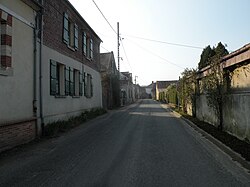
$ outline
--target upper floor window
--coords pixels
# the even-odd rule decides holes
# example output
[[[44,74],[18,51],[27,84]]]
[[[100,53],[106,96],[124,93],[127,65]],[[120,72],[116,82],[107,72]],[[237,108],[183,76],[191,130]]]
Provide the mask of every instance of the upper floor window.
[[[86,57],[90,59],[93,59],[93,40],[88,36],[86,32],[83,32],[83,52]]]
[[[70,47],[77,50],[78,48],[78,28],[77,24],[73,23],[69,18],[67,13],[64,13],[63,26],[63,41]]]

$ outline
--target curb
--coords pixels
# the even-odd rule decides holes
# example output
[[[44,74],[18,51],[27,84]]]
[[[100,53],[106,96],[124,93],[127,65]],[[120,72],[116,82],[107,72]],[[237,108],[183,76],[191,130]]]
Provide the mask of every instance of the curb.
[[[180,114],[176,112],[171,109],[170,109],[172,112],[183,120],[190,126],[195,130],[205,137],[208,140],[215,145],[221,150],[232,158],[232,160],[237,162],[250,173],[250,162],[246,160],[238,153],[234,151],[229,147],[211,135],[202,129],[200,128],[192,122],[184,117]]]

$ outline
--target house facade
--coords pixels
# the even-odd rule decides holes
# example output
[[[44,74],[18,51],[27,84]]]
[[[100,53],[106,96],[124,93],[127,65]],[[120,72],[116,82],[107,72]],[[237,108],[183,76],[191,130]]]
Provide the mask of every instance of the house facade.
[[[38,25],[38,21],[42,7],[39,1],[17,0],[13,1],[7,0],[1,0],[0,5],[0,16],[1,22],[0,32],[1,36],[0,65],[0,82],[1,86],[0,93],[0,152],[19,144],[25,143],[35,138],[37,133],[37,113],[38,115],[37,104],[38,97],[37,90],[37,67],[35,63],[40,55],[38,50],[33,50],[39,48],[40,44],[40,38]]]
[[[0,95],[0,152],[22,143],[28,142],[41,134],[47,124],[54,121],[67,119],[72,116],[77,115],[86,110],[102,107],[102,92],[100,68],[100,44],[101,40],[94,31],[70,3],[68,0],[43,1],[41,0],[17,0],[13,1],[5,0],[1,0],[0,5],[0,17],[1,21],[0,34],[1,38],[0,63],[0,82],[1,86]]]
[[[155,95],[156,100],[161,100],[163,99],[161,95],[163,95],[164,99],[166,94],[166,89],[172,84],[177,84],[178,81],[176,80],[172,80],[170,81],[156,81],[155,94]]]
[[[124,105],[129,104],[135,101],[134,92],[134,88],[132,80],[132,73],[126,72],[121,72],[120,75],[120,81],[121,97],[121,103],[122,107]]]
[[[101,53],[100,55],[101,71],[102,79],[102,83],[103,107],[107,109],[111,109],[120,106],[120,90],[119,77],[119,73],[117,69],[113,52],[109,52],[107,53]]]
[[[101,40],[93,30],[70,3],[68,0],[57,0],[53,1],[44,1],[44,10],[43,20],[44,24],[43,31],[42,62],[42,93],[43,97],[41,103],[42,107],[42,125],[60,119],[66,119],[71,116],[77,115],[85,110],[102,107],[102,94],[100,68],[100,44]]]
[[[152,98],[153,97],[153,93],[151,92],[153,92],[153,88],[155,83],[154,84],[153,80],[151,84],[147,86],[142,86],[145,88],[145,92],[146,92],[145,98]]]

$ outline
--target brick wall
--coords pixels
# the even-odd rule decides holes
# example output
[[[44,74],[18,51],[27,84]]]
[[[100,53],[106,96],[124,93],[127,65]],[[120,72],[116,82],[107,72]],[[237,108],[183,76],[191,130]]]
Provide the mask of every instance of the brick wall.
[[[1,125],[0,128],[0,152],[14,147],[18,145],[26,143],[34,139],[36,135],[35,122],[36,121],[30,121],[21,123],[16,124],[6,125]]]
[[[64,0],[56,0],[54,1],[44,1],[44,14],[43,41],[44,45],[45,45],[63,54],[68,56],[89,66],[98,71],[99,71],[99,66],[100,60],[99,53],[99,46],[101,41],[92,30],[84,20],[74,9],[68,1]],[[79,45],[78,50],[74,51],[67,47],[67,46],[63,41],[63,15],[65,11],[73,23],[77,24],[79,29],[78,42]],[[84,56],[83,52],[82,35],[83,31],[87,32],[93,40],[93,60],[89,60]]]
[[[12,42],[12,31],[11,33],[12,27],[12,16],[9,14],[0,9],[0,16],[1,42],[1,59],[0,57],[1,62],[0,67],[2,67],[6,68],[11,67],[11,60]]]

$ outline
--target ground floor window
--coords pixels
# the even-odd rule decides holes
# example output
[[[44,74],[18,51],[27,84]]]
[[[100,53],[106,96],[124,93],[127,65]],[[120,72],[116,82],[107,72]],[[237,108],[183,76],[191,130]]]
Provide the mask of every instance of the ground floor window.
[[[84,85],[85,89],[84,90],[84,94],[87,98],[91,98],[93,95],[93,79],[91,74],[85,74]]]
[[[80,70],[76,69],[70,67],[60,63],[53,60],[50,60],[50,95],[59,96],[69,96],[67,95],[74,96],[82,96],[83,94],[83,77],[81,72],[80,74]]]

